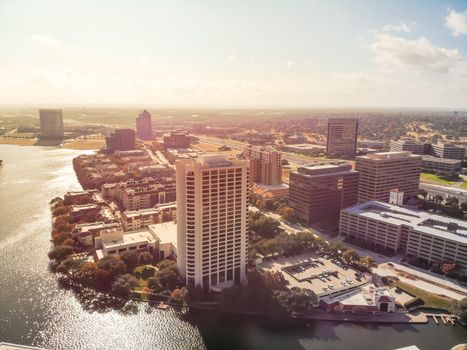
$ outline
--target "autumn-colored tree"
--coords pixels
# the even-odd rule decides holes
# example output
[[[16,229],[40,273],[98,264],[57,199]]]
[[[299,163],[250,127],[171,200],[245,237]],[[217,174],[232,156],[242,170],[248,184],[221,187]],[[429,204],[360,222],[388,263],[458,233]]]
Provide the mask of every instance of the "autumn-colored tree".
[[[111,273],[107,270],[100,268],[95,272],[94,280],[94,284],[95,288],[100,289],[98,290],[106,291],[110,290],[111,284],[113,277]]]
[[[81,266],[77,276],[81,282],[85,285],[92,286],[94,285],[94,279],[97,271],[97,267],[95,263],[91,262],[88,262]]]
[[[72,247],[74,247],[75,243],[74,239],[72,238],[68,238],[62,243],[65,245]]]

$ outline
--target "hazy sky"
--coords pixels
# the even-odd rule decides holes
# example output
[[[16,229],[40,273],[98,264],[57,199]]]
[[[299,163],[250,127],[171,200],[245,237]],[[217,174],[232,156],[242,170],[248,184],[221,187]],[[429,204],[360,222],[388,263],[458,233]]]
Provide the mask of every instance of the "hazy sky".
[[[116,103],[149,105],[308,106],[370,106],[397,106],[467,108],[467,1],[378,1],[224,0],[107,1],[103,0],[0,0],[0,104],[109,104]]]

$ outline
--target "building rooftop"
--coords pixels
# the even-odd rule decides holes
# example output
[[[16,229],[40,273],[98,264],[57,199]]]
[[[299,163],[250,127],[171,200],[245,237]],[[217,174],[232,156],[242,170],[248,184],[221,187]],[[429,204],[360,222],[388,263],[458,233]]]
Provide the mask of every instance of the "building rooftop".
[[[353,215],[357,215],[395,225],[402,225],[409,226],[420,232],[462,243],[467,244],[467,221],[443,216],[420,210],[404,207],[382,202],[374,201],[369,201],[341,210],[347,212]]]
[[[418,158],[422,157],[419,155],[415,155],[410,152],[406,151],[401,151],[403,152],[379,152],[357,157],[356,158],[376,160],[401,159],[404,158]]]
[[[160,244],[168,243],[172,243],[177,248],[177,223],[174,221],[165,222],[151,225],[148,226],[148,230],[156,237],[158,238]]]
[[[454,165],[459,164],[463,161],[459,159],[440,158],[429,155],[423,155],[422,157],[422,161],[428,161],[440,163]]]
[[[109,239],[109,240],[102,239],[102,246],[106,249],[118,248],[119,246],[132,245],[142,243],[155,243],[155,239],[151,233],[146,230],[141,230],[137,231],[132,231],[124,234],[117,239],[113,240]],[[101,236],[102,238],[102,233]]]
[[[337,163],[318,163],[306,165],[298,168],[297,173],[304,175],[310,176],[327,175],[333,174],[353,172],[352,167],[349,163],[343,162],[339,162]]]

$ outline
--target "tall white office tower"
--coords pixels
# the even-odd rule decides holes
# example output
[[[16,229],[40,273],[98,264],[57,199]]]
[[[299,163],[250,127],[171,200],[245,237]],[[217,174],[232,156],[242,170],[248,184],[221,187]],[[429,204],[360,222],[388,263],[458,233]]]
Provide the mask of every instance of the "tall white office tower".
[[[207,291],[213,290],[217,291],[237,283],[246,283],[246,267],[248,247],[248,204],[249,182],[249,161],[223,155],[205,155],[196,160],[181,160],[176,163],[177,207],[177,262],[179,271],[188,286],[200,286]]]

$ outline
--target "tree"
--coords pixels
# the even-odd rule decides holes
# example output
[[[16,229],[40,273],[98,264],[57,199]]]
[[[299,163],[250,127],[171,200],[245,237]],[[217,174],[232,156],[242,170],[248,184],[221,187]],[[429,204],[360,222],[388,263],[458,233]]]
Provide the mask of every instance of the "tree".
[[[65,240],[70,236],[66,234],[61,232],[59,232],[52,235],[52,241],[55,246],[58,245],[62,245]]]
[[[348,265],[359,262],[360,258],[359,254],[357,253],[353,250],[350,249],[345,251],[342,254],[342,258]]]
[[[68,238],[62,243],[65,245],[72,247],[74,247],[75,243],[74,239],[72,238]]]
[[[312,291],[308,289],[302,289],[297,287],[291,288],[293,289],[282,291],[273,291],[273,297],[274,301],[278,303],[282,307],[290,312],[302,312],[310,310],[313,306],[318,300],[317,295]]]
[[[462,211],[467,211],[467,202],[462,202],[464,203],[461,203],[460,207]]]
[[[464,298],[460,300],[454,300],[451,309],[452,307],[453,313],[454,313],[462,320],[466,320],[467,318],[467,298]]]
[[[266,271],[262,276],[265,289],[266,288],[270,290],[285,290],[289,282],[284,278],[283,274],[278,271],[274,271],[272,272]]]
[[[160,284],[160,285],[166,289],[172,290],[173,289],[180,283],[180,278],[176,266],[173,267],[160,270],[158,274],[156,276],[156,280],[157,278]]]
[[[376,266],[376,262],[372,257],[368,256],[365,256],[361,258],[361,263],[365,266],[370,269]]]
[[[127,265],[128,269],[133,270],[138,264],[139,257],[137,252],[135,251],[129,251],[120,255],[121,260]]]
[[[445,262],[441,264],[441,271],[446,275],[451,275],[456,273],[460,267],[454,262]]]
[[[113,277],[111,272],[105,269],[99,268],[98,268],[95,273],[94,280],[94,286],[99,290],[106,291],[110,290],[111,284]]]
[[[272,218],[266,216],[259,212],[250,215],[250,229],[255,232],[260,236],[264,238],[272,238],[280,232],[280,222]]]
[[[288,207],[284,207],[282,211],[282,216],[285,220],[289,221],[293,220],[295,216],[294,213],[294,209],[287,206]]]
[[[425,199],[428,194],[428,192],[427,191],[423,189],[419,189],[418,193],[421,197],[422,196],[423,199]]]
[[[83,263],[79,260],[72,259],[71,257],[68,257],[60,263],[61,264],[57,266],[57,272],[67,274],[73,278],[77,277],[78,273],[79,270],[82,264]]]
[[[84,264],[83,264],[80,269],[77,276],[81,283],[88,286],[93,286],[94,284],[94,279],[96,274],[97,268],[96,264],[92,262],[88,262]]]
[[[142,252],[139,256],[138,260],[140,265],[145,265],[150,264],[152,263],[154,259],[152,255],[148,252]]]
[[[57,206],[53,211],[53,216],[55,217],[69,213],[68,212],[68,208],[65,206]]]
[[[125,263],[118,257],[103,257],[98,263],[98,268],[100,269],[104,269],[110,272],[114,277],[120,275],[125,274],[127,271],[127,267]]]
[[[59,246],[55,246],[48,254],[48,257],[53,260],[57,260],[55,261],[60,262],[62,261],[74,252],[73,247],[71,247],[67,245],[57,245]]]
[[[153,291],[154,292],[159,292],[163,290],[163,288],[160,284],[158,279],[154,277],[151,277],[147,279],[147,287]]]
[[[112,284],[112,288],[111,289],[114,294],[125,297],[129,295],[132,290],[137,286],[138,286],[138,281],[133,275],[129,274],[125,274],[118,276]]]

